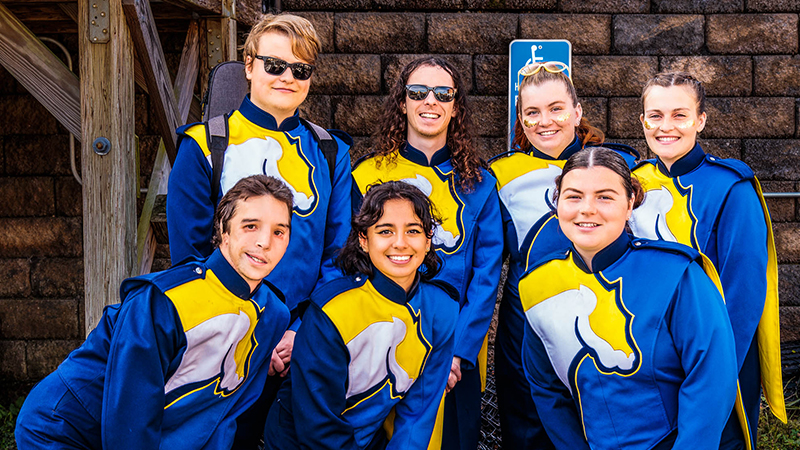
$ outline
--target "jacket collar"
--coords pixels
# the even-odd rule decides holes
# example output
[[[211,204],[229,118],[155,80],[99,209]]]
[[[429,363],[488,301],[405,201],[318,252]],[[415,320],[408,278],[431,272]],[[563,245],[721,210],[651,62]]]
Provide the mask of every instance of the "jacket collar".
[[[414,281],[407,294],[404,289],[373,266],[372,268],[373,274],[370,279],[373,286],[381,295],[394,302],[403,305],[407,303],[416,293],[419,287],[420,277],[419,273],[417,273]]]
[[[667,169],[661,159],[657,157],[657,167],[661,173],[670,177],[676,177],[684,175],[696,169],[702,162],[705,158],[705,153],[697,142],[694,147],[687,154],[682,157],[672,165],[671,169]]]
[[[407,142],[401,147],[399,153],[405,158],[419,165],[429,167],[437,166],[449,160],[450,158],[450,153],[447,145],[436,151],[429,162],[427,156],[421,151],[415,148]]]
[[[278,126],[276,119],[272,115],[256,106],[250,99],[249,93],[242,102],[239,111],[247,120],[263,128],[278,131],[292,131],[300,125],[299,116],[299,112],[296,110],[293,116],[286,119]]]
[[[548,160],[565,160],[572,156],[583,148],[582,142],[578,139],[577,134],[572,142],[565,148],[557,158],[554,158],[542,152],[534,147],[532,147],[530,154],[538,158]]]
[[[250,299],[259,289],[262,285],[261,282],[251,294],[249,285],[229,263],[222,254],[218,247],[208,258],[205,262],[206,269],[213,271],[216,276],[228,291],[240,298],[246,300]]]
[[[598,252],[592,259],[592,270],[589,270],[588,266],[581,256],[575,249],[573,244],[572,249],[573,259],[580,269],[587,273],[598,273],[604,270],[614,263],[626,252],[631,240],[630,236],[627,232],[623,231],[621,235],[613,242]]]

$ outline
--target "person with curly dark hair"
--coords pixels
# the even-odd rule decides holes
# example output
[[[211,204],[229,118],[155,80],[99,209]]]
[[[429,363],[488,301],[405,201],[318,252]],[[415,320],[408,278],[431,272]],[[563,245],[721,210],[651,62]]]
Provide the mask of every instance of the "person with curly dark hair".
[[[444,281],[433,280],[441,261],[430,245],[438,219],[428,197],[414,186],[397,181],[372,186],[367,192],[360,211],[352,220],[352,230],[336,261],[346,275],[324,285],[313,293],[297,335],[289,382],[283,385],[269,413],[265,435],[266,448],[270,450],[309,449],[422,449],[428,446],[450,369],[458,310],[458,292]],[[393,417],[391,430],[383,427],[387,417]]]
[[[390,181],[404,181],[417,187],[428,196],[442,216],[442,220],[435,228],[432,240],[436,252],[443,260],[442,268],[436,277],[453,285],[460,294],[461,310],[456,328],[454,353],[441,423],[433,437],[432,447],[437,447],[440,439],[444,448],[475,450],[478,444],[480,427],[481,391],[485,384],[486,336],[494,308],[502,261],[503,234],[498,198],[493,177],[485,169],[473,146],[471,121],[466,89],[460,75],[449,62],[437,57],[428,57],[414,60],[402,70],[387,99],[375,135],[373,152],[357,162],[353,170],[354,184],[354,206],[358,206],[369,185]]]

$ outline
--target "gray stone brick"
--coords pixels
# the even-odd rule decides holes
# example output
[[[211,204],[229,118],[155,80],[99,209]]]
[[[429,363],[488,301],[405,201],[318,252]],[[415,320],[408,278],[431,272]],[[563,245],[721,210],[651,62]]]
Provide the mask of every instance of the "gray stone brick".
[[[753,139],[745,141],[743,159],[754,171],[760,180],[793,181],[800,179],[800,140],[781,140]]]
[[[483,95],[508,95],[509,85],[508,81],[509,63],[509,59],[507,55],[476,55],[474,59],[475,77],[475,93]]]
[[[427,31],[429,51],[436,53],[507,54],[509,43],[516,38],[518,22],[518,15],[501,13],[473,13],[467,14],[461,13],[449,14],[430,14]]]
[[[31,268],[31,286],[35,297],[71,297],[83,295],[84,279],[84,269],[83,260],[79,258],[34,258]]]
[[[566,39],[571,42],[573,54],[606,54],[610,51],[611,35],[611,16],[594,14],[520,14],[520,39]]]
[[[648,0],[587,0],[562,0],[560,3],[560,10],[564,12],[573,13],[619,14],[625,14],[646,13],[649,9]]]
[[[797,12],[800,7],[800,0],[747,0],[747,11],[750,12],[771,13],[778,12],[791,12],[789,13]]]
[[[23,380],[27,378],[27,374],[25,356],[25,343],[22,341],[0,341],[0,379]]]
[[[492,157],[504,153],[508,150],[507,145],[507,139],[504,137],[500,138],[488,137],[477,137],[474,141],[475,148],[477,153],[484,161],[488,161]]]
[[[746,96],[752,93],[752,65],[750,56],[667,56],[661,58],[661,72],[683,71],[688,72],[702,82],[708,96]]]
[[[718,0],[714,1],[698,0],[653,0],[653,8],[652,12],[657,13],[700,14],[723,13],[730,13],[743,12],[744,8],[744,0]]]
[[[282,0],[281,5],[282,9],[287,12],[310,10],[325,11],[348,10],[364,10],[370,8],[371,0]]]
[[[0,216],[9,217],[32,216],[46,216],[53,215],[55,210],[53,178],[47,177],[1,177],[0,182]]]
[[[579,99],[583,112],[583,117],[587,119],[591,125],[598,128],[605,133],[608,129],[608,103],[607,99],[599,97],[583,97]]]
[[[336,47],[339,52],[354,53],[418,53],[424,51],[425,33],[425,15],[420,13],[343,13],[336,16]]]
[[[501,137],[505,138],[507,134],[508,109],[506,97],[492,96],[474,96],[469,99],[472,110],[473,133],[475,137]]]
[[[465,0],[467,8],[471,10],[555,10],[557,6],[557,0]]]
[[[56,215],[61,216],[82,216],[82,189],[80,184],[71,176],[64,177],[55,177],[55,193]]]
[[[577,92],[582,96],[636,96],[641,94],[642,88],[650,78],[658,72],[658,61],[656,57],[610,56],[576,56],[573,61],[574,68],[573,79]]]
[[[790,222],[795,220],[796,206],[796,199],[790,198],[765,198],[770,213],[771,219],[773,223],[784,222]],[[761,181],[762,192],[794,192],[795,182],[765,181]],[[795,279],[800,280],[800,278]]]
[[[800,307],[794,306],[782,306],[780,309],[781,342],[792,342],[800,340]]]
[[[706,28],[707,36],[706,41],[708,50],[713,53],[738,54],[792,54],[798,52],[798,14],[736,14],[734,15],[708,15]]]
[[[378,93],[380,89],[381,73],[380,55],[327,54],[321,54],[317,61],[317,68],[310,92],[314,94],[361,94]]]
[[[774,223],[773,227],[776,249],[779,263],[800,263],[800,228],[798,228],[796,223]]]
[[[3,231],[0,235],[0,257],[58,256],[77,257],[82,256],[82,235],[80,218],[0,218],[0,227]]]
[[[27,259],[0,259],[0,280],[4,281],[0,284],[0,298],[5,297],[27,297],[31,294],[30,279],[30,267]]]
[[[10,95],[0,96],[0,111],[4,111],[0,118],[0,134],[5,135],[23,134],[30,135],[42,135],[57,134],[59,130],[56,119],[52,116],[48,110],[31,95],[27,94],[19,94],[15,95]]]
[[[704,18],[700,15],[616,15],[613,20],[613,43],[612,47],[615,53],[626,55],[666,55],[697,54],[703,48],[704,40],[703,30],[704,24]]]
[[[332,123],[331,119],[332,113],[331,101],[330,96],[324,95],[309,95],[300,107],[299,106],[301,116],[312,122],[317,124],[325,128],[332,128]]]
[[[373,9],[384,10],[411,10],[434,11],[463,11],[466,7],[466,0],[373,0]]]
[[[68,356],[70,352],[78,347],[82,344],[81,340],[76,339],[72,340],[34,341],[27,344],[27,359],[26,363],[28,371],[28,375],[30,379],[37,380],[43,378],[53,372],[64,359]]]
[[[795,122],[794,113],[794,98],[775,98],[749,97],[747,98],[709,98],[706,104],[708,119],[707,125],[701,134],[710,138],[768,138],[791,137],[794,131]]]
[[[368,154],[372,151],[372,142],[370,136],[359,136],[354,138],[354,144],[351,150],[351,159],[354,163],[360,158]]]
[[[732,158],[742,160],[742,149],[743,141],[738,139],[705,139],[699,138],[698,142],[706,153],[713,155],[720,158]]]
[[[639,116],[642,112],[642,106],[639,98],[610,98],[608,101],[608,132],[609,138],[620,139],[618,138],[639,139],[644,138],[642,126],[639,120]]]
[[[383,80],[384,78],[384,91],[389,92],[396,82],[404,67],[415,60],[421,58],[434,56],[443,59],[452,65],[461,77],[465,88],[468,93],[472,91],[473,86],[472,71],[472,58],[468,55],[443,55],[421,54],[390,54],[382,56],[384,69]]]
[[[6,137],[4,141],[7,173],[15,175],[66,175],[71,174],[69,159],[69,135],[16,135]],[[76,152],[80,154],[80,145],[76,145]]]
[[[320,40],[322,49],[321,53],[332,53],[335,51],[334,42],[334,12],[315,12],[299,11],[294,14],[305,18],[311,22]]]
[[[800,279],[800,265],[794,264],[781,264],[779,267],[779,297],[781,306],[800,306],[800,283],[796,282]]]
[[[78,316],[78,301],[74,299],[70,300],[46,299],[2,299],[0,303],[0,338],[29,339],[70,339],[79,337]]]
[[[754,56],[755,80],[755,95],[768,96],[791,96],[796,97],[800,96],[800,63],[800,55],[789,56],[783,55],[777,56]]]
[[[334,119],[335,127],[340,129],[352,135],[363,136],[368,136],[372,134],[379,123],[378,119],[382,111],[382,106],[384,102],[385,98],[381,96],[345,96],[335,98],[334,102]]]

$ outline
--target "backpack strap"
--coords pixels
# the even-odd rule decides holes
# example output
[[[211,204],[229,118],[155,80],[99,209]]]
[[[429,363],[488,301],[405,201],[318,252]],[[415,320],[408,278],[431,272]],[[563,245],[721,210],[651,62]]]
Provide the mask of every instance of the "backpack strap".
[[[322,127],[305,119],[300,118],[301,123],[310,130],[315,140],[319,145],[322,152],[328,164],[331,183],[333,185],[334,176],[334,172],[338,147],[337,143],[328,131]]]
[[[206,132],[208,147],[211,154],[212,172],[211,195],[211,201],[216,210],[217,199],[219,194],[221,178],[224,161],[224,154],[227,147],[229,138],[228,119],[228,114],[223,114],[212,118],[205,124],[207,129]]]

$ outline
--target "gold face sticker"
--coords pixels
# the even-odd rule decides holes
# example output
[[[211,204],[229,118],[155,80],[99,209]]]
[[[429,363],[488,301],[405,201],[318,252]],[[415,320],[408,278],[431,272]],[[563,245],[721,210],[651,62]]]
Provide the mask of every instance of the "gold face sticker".
[[[529,128],[533,128],[539,125],[539,121],[535,121],[528,118],[523,118],[522,122],[525,127]],[[570,118],[571,114],[566,112],[552,119],[555,121],[561,123],[565,122]]]

